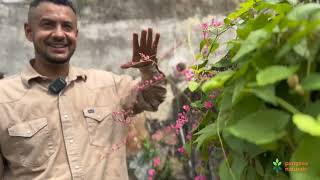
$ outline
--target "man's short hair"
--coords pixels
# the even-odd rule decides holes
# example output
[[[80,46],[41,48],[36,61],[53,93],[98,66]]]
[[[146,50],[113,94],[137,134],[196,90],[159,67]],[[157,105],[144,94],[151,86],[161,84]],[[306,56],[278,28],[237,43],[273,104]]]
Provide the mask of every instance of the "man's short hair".
[[[70,0],[32,0],[29,6],[30,9],[34,7],[37,7],[40,3],[45,2],[50,2],[58,5],[62,5],[67,6],[71,8],[75,14],[77,14],[76,11],[76,9],[72,1]]]

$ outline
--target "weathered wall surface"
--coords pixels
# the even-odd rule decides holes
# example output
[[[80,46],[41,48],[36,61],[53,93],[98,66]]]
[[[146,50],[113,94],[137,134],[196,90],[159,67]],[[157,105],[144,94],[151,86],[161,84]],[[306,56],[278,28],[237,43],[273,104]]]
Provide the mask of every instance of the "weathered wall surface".
[[[108,70],[118,73],[123,73],[119,66],[129,60],[131,56],[131,40],[133,32],[139,32],[142,28],[153,27],[155,31],[162,33],[159,46],[159,57],[167,54],[160,64],[168,73],[176,63],[182,61],[184,62],[193,60],[192,52],[186,42],[188,32],[191,33],[192,40],[194,47],[198,47],[198,43],[200,34],[195,25],[201,21],[198,20],[210,14],[218,14],[222,15],[235,7],[233,1],[217,0],[112,0],[82,0],[77,2],[80,10],[79,27],[79,38],[77,50],[72,59],[72,64],[83,67],[90,68],[96,68]],[[33,47],[25,38],[23,30],[23,23],[25,23],[29,0],[0,0],[0,72],[4,72],[6,76],[21,71],[29,59],[33,57]],[[136,71],[130,69],[127,73],[136,75]],[[178,48],[174,49],[174,45],[180,45]]]

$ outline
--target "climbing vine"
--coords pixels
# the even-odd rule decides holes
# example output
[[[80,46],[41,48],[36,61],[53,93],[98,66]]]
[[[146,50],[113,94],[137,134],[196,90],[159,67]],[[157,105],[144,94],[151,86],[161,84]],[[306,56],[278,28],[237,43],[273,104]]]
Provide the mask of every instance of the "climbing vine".
[[[219,147],[224,157],[217,171],[221,180],[236,180],[243,179],[247,180],[268,179],[291,179],[295,180],[320,179],[320,156],[316,155],[320,147],[320,40],[320,5],[315,3],[298,3],[294,1],[273,1],[249,0],[240,5],[240,8],[230,14],[225,18],[223,23],[218,22],[214,19],[211,23],[202,24],[203,38],[200,44],[199,52],[196,56],[198,62],[191,67],[193,75],[189,82],[189,90],[195,94],[201,95],[190,104],[192,109],[202,113],[201,120],[198,126],[194,129],[191,141],[186,145],[186,149],[196,149],[203,153],[210,147]],[[226,42],[221,42],[220,37],[228,31],[236,31],[236,37]],[[218,48],[226,44],[227,46],[226,55],[217,60],[214,55]],[[205,160],[209,160],[207,156],[203,156]],[[214,108],[205,108],[209,106]]]

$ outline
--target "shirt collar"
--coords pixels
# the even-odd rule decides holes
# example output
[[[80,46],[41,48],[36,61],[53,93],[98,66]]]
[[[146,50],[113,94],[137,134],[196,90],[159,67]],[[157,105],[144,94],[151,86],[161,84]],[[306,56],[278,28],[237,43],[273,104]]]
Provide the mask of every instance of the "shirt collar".
[[[21,76],[22,82],[25,86],[30,87],[30,84],[31,80],[38,78],[44,79],[48,79],[49,78],[40,74],[32,67],[31,62],[32,64],[33,59],[31,59],[25,68],[21,73]],[[87,78],[86,72],[83,69],[71,66],[70,65],[69,74],[66,79],[67,81],[71,82],[78,79],[81,79],[85,81]]]

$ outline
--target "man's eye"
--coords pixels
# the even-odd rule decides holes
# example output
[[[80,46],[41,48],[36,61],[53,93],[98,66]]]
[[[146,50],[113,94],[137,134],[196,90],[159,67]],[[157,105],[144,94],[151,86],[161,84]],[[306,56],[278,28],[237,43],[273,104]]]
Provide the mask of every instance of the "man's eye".
[[[49,28],[53,27],[53,24],[51,23],[44,23],[43,22],[42,27]]]
[[[64,28],[65,29],[68,31],[74,30],[72,29],[74,28],[70,25],[65,25]]]

